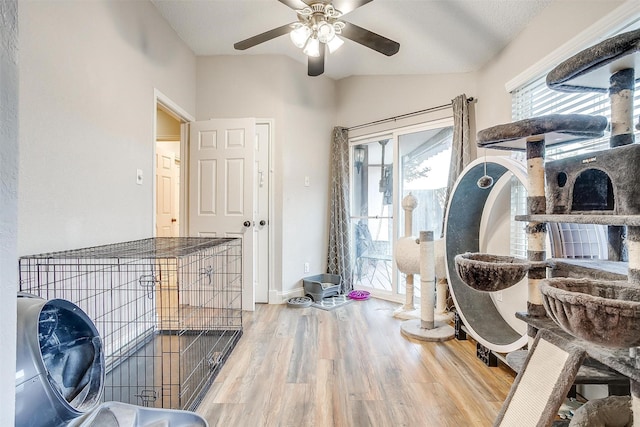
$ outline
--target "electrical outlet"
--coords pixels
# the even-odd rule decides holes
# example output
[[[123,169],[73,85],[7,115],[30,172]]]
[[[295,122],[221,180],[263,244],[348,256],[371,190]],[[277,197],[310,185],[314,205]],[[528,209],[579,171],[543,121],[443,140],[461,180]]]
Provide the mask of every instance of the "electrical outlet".
[[[304,265],[304,273],[309,273],[310,269],[310,265],[309,262],[305,262]]]
[[[496,301],[501,302],[503,301],[503,298],[502,291],[498,291],[495,293],[495,297]]]

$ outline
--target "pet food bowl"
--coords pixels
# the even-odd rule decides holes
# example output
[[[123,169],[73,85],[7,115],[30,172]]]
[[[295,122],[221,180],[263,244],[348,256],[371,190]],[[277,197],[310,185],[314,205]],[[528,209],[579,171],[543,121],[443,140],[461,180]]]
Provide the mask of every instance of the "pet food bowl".
[[[370,292],[363,290],[353,290],[349,292],[348,296],[350,299],[357,300],[362,301],[360,300],[365,300],[369,299],[370,295]]]
[[[493,292],[506,289],[514,285],[523,279],[529,269],[530,265],[529,261],[525,259],[509,256],[505,256],[480,253],[468,253],[456,255],[454,259],[457,273],[463,282],[472,288],[484,292]]]
[[[623,281],[607,281],[588,279],[564,278],[550,278],[541,281],[539,287],[543,297],[543,303],[549,317],[567,332],[576,337],[593,343],[612,348],[628,348],[640,345],[640,288]]]

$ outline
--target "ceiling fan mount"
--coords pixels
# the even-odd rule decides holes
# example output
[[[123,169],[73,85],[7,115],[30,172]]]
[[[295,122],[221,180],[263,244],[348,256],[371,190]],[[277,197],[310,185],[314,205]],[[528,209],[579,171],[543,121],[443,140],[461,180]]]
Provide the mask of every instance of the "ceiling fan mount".
[[[306,7],[297,11],[299,15],[304,14],[304,15],[321,14],[328,18],[333,17],[337,18],[343,14],[340,11],[336,10],[331,3],[318,2],[316,3],[311,3]]]
[[[308,76],[320,76],[324,71],[324,60],[327,49],[331,53],[340,47],[344,42],[341,37],[346,38],[390,57],[398,52],[400,45],[394,41],[341,19],[341,17],[355,9],[374,0],[336,0],[340,5],[340,9],[335,8],[332,1],[308,0],[277,0],[296,11],[298,21],[278,27],[234,44],[234,48],[238,50],[244,50],[267,41],[288,33],[294,45],[302,49],[308,57]]]
[[[294,31],[302,26],[311,29],[321,42],[325,43],[335,34],[340,34],[345,25],[344,23],[338,20],[343,13],[337,10],[329,3],[324,3],[320,2],[311,4],[307,7],[297,11],[299,22],[291,25]]]

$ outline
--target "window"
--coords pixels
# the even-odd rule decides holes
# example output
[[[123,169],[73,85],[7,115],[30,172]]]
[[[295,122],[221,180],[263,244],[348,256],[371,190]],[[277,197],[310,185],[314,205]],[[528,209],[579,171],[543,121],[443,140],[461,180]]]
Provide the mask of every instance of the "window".
[[[451,156],[453,126],[444,127],[405,134],[399,136],[400,180],[400,201],[410,193],[418,200],[418,206],[413,212],[412,235],[419,236],[419,232],[425,230],[433,231],[435,238],[441,237],[445,205],[444,207]],[[399,209],[400,229],[397,237],[404,237],[404,209]]]
[[[569,93],[561,92],[550,89],[546,86],[546,74],[532,82],[512,92],[512,117],[513,121],[550,114],[585,114],[605,116],[610,121],[610,106],[608,93]],[[609,135],[608,130],[602,138],[566,144],[546,149],[546,159],[553,160],[568,157],[588,152],[601,150],[609,147]],[[634,111],[640,111],[640,81],[636,81],[634,101]],[[640,133],[636,131],[636,141],[640,138]]]
[[[523,227],[523,223],[515,220],[515,215],[522,215],[527,213],[526,188],[514,175],[510,180],[510,207],[511,211],[509,216],[510,220],[510,255],[525,258],[527,257],[527,237]]]
[[[610,120],[610,104],[608,94],[588,92],[584,93],[569,93],[561,92],[550,89],[546,86],[546,72],[536,78],[512,91],[512,117],[514,121],[550,114],[580,114],[601,115]],[[602,138],[570,144],[571,143],[547,149],[546,155],[547,159],[552,160],[604,149],[609,147],[609,136],[608,131]],[[611,32],[610,37],[629,31],[640,28],[640,18],[629,19],[618,31]],[[640,80],[636,80],[634,102],[634,112],[640,111]],[[636,141],[640,138],[640,132],[635,131]],[[638,79],[640,71],[636,69],[636,79]]]
[[[435,240],[441,237],[442,232],[443,220],[446,208],[445,204],[452,147],[453,126],[446,126],[400,135],[398,139],[399,145],[400,172],[401,176],[399,204],[410,193],[416,198],[418,203],[412,214],[412,226],[411,235],[418,237],[421,231],[433,231]],[[405,212],[400,205],[397,238],[405,237]],[[406,275],[398,274],[398,294],[406,294]],[[417,299],[421,296],[419,274],[414,279],[414,295]]]
[[[605,116],[610,122],[610,103],[608,93],[566,93],[549,89],[546,84],[546,73],[512,92],[512,117],[514,121],[551,114],[584,114]],[[604,226],[593,225],[561,224],[549,223],[549,244],[553,257],[582,258],[607,258],[606,230]],[[609,148],[609,131],[607,130],[602,138],[560,145],[546,149],[546,161],[555,160]],[[512,220],[512,255],[520,255],[523,248],[517,242],[526,241],[524,234]],[[512,186],[512,206],[526,203],[526,192],[517,190]],[[640,80],[636,80],[634,97],[634,111],[640,111]],[[638,26],[637,20],[617,33],[629,31],[631,27]],[[640,142],[640,132],[635,131],[636,142]]]

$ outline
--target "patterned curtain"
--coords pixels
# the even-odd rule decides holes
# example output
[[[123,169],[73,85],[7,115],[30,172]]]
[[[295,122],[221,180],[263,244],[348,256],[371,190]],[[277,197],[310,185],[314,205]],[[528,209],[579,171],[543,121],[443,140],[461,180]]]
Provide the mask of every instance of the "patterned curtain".
[[[328,274],[339,274],[342,278],[342,291],[346,293],[353,289],[350,259],[351,248],[350,250],[349,191],[349,185],[350,181],[348,131],[345,127],[334,127],[331,148],[331,186],[329,238],[328,257]]]
[[[468,100],[465,94],[462,94],[453,99],[452,103],[454,122],[452,149],[449,174],[448,178],[447,193],[445,201],[445,210],[448,205],[449,198],[455,183],[460,174],[463,170],[471,161],[470,133],[468,105]],[[445,233],[444,224],[444,219],[443,217],[442,237]]]

